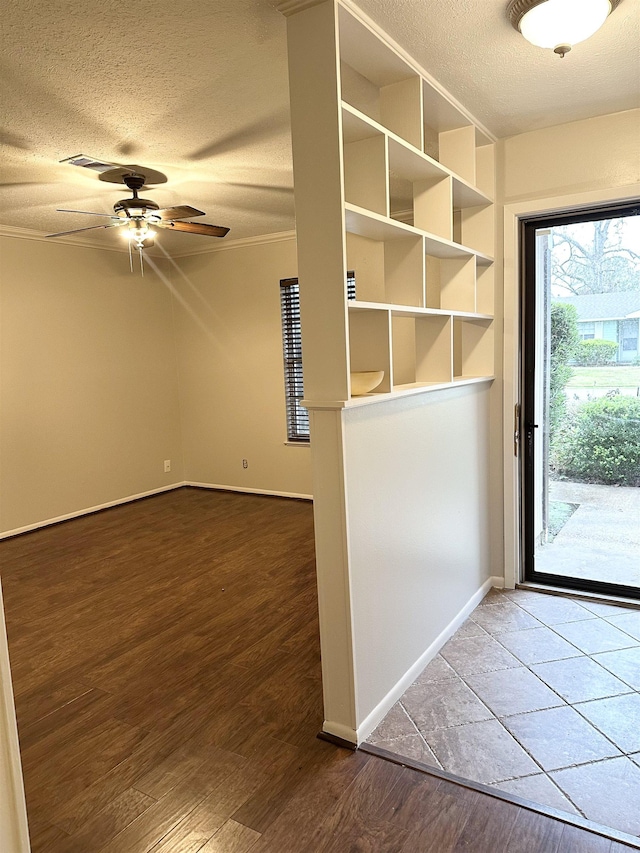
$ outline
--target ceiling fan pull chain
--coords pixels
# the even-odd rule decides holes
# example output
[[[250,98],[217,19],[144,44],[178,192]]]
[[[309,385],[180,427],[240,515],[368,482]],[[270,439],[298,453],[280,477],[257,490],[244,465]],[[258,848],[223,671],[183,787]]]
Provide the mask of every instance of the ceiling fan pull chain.
[[[143,250],[141,245],[139,248],[140,263],[141,271],[141,277],[144,277],[144,271],[143,254]]]
[[[129,259],[130,263],[130,271],[133,275],[133,273],[132,249],[131,243],[129,240],[128,242]]]

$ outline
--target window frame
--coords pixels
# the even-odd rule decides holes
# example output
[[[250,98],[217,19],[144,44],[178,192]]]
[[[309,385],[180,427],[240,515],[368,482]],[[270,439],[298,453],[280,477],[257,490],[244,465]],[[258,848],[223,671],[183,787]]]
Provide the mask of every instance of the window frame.
[[[284,389],[285,393],[287,444],[298,445],[310,445],[310,429],[308,411],[300,404],[304,394],[304,384],[302,350],[302,337],[299,284],[298,277],[280,279],[280,296],[283,354]],[[347,297],[349,301],[356,299],[356,289],[355,272],[351,269],[347,273]]]
[[[280,280],[280,298],[282,333],[284,385],[285,396],[287,443],[296,444],[310,444],[309,418],[307,410],[300,405],[304,392],[299,286],[299,279],[295,277]]]
[[[583,322],[578,322],[578,332],[581,340],[595,340],[595,335],[596,329],[594,321],[587,321]]]

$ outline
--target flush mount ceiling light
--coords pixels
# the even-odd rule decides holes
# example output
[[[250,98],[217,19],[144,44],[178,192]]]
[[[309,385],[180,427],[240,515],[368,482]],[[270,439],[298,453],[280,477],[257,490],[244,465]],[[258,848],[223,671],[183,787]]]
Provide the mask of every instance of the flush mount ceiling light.
[[[619,4],[622,0],[511,0],[507,9],[507,14],[512,24],[528,41],[537,46],[552,49],[562,57],[576,44],[587,39],[600,28],[608,16]]]

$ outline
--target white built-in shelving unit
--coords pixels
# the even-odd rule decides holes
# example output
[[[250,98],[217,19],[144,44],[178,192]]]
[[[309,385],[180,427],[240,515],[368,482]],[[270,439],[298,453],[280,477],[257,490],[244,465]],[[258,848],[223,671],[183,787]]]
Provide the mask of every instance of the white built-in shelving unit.
[[[365,399],[430,389],[493,376],[494,145],[453,104],[389,46],[344,7],[339,8],[340,80],[347,266],[356,273],[356,300],[349,303],[349,371],[385,370],[383,384]]]
[[[463,516],[472,531],[483,526],[486,501],[478,490],[479,510],[466,484],[470,474],[479,485],[485,467],[487,388],[459,386],[491,382],[494,371],[494,144],[489,133],[350,0],[281,0],[279,7],[287,17],[288,52],[305,395],[310,415],[316,550],[326,732],[356,744],[381,720],[407,668],[424,653],[425,624],[434,628],[427,645],[441,637],[440,607],[454,609],[465,588],[474,593],[484,546],[470,546],[473,579],[467,578],[467,561],[454,544]],[[384,371],[383,383],[366,396],[352,396],[350,374],[359,371]],[[347,271],[354,270],[356,298],[348,298]],[[385,629],[395,640],[384,648],[377,640]],[[444,515],[434,510],[445,492],[449,503]],[[460,411],[471,416],[458,423]]]
[[[334,2],[331,24],[325,14],[290,17],[290,75],[305,369],[305,402],[314,409],[366,404],[399,395],[414,394],[493,378],[494,248],[494,143],[485,131],[407,56],[371,25],[348,0]],[[361,398],[351,396],[350,372],[384,370],[384,380],[374,392]],[[347,299],[346,270],[355,270],[356,300]]]

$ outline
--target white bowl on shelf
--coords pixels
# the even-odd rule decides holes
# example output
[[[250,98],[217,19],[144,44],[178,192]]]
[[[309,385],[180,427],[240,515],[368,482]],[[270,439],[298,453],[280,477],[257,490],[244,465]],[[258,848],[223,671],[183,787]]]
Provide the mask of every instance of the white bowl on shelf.
[[[384,377],[384,371],[359,371],[355,372],[351,372],[351,396],[362,396],[372,391],[380,385]]]

